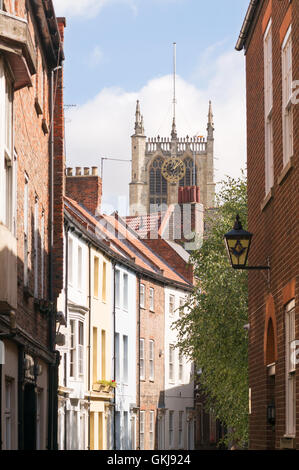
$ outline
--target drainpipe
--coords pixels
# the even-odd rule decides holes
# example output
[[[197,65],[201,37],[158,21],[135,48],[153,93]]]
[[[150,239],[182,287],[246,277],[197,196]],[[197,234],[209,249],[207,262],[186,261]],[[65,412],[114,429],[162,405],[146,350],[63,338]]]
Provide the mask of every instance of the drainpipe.
[[[140,275],[138,275],[138,292],[137,296],[138,300],[138,323],[137,321],[138,334],[137,338],[138,342],[138,366],[137,370],[138,378],[138,426],[137,434],[138,432],[138,438],[139,444],[138,448],[140,451],[140,412],[141,396],[140,392],[141,392],[140,371],[140,342],[141,322],[140,317],[141,312],[140,307],[140,283],[141,285],[140,279]]]
[[[54,72],[63,67],[58,66],[51,70],[50,85],[50,137],[49,142],[50,168],[49,189],[50,195],[49,207],[50,205],[49,216],[50,248],[49,253],[49,298],[51,306],[51,311],[49,317],[49,344],[51,353],[55,351],[55,327],[54,304],[54,300],[53,283],[54,279],[53,272],[54,232]],[[58,410],[54,403],[57,392],[57,381],[55,368],[57,367],[58,359],[56,356],[55,364],[49,364],[49,392],[48,437],[48,450],[58,447],[54,441],[57,436],[57,420]]]
[[[115,381],[116,379],[116,356],[115,358],[116,352],[115,344],[116,326],[116,319],[115,300],[116,278],[116,263],[114,262],[112,263],[113,267],[113,377]],[[113,401],[114,405],[113,410],[113,449],[116,450],[116,415],[115,411],[116,405],[116,395],[117,383],[114,389],[114,397]]]
[[[89,320],[88,343],[88,389],[89,393],[88,400],[88,450],[90,450],[90,440],[91,436],[90,429],[90,404],[91,382],[91,372],[90,368],[91,360],[91,246],[89,242],[88,247],[88,278],[89,276],[88,285],[88,298],[89,316]]]
[[[66,232],[66,237],[65,260],[65,318],[67,326],[68,328],[68,255],[68,250],[69,232],[69,228],[67,225]],[[67,412],[66,399],[64,402],[64,448],[66,451],[67,447]],[[67,357],[65,354],[64,359],[64,376],[65,386],[66,388],[68,384],[67,381]]]
[[[0,450],[2,450],[2,415],[2,363],[0,363]]]

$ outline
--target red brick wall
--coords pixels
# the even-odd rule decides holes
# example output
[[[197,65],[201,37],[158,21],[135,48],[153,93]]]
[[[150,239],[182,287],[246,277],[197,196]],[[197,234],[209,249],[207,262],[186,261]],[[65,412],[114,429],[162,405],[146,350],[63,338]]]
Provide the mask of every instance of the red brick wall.
[[[254,235],[249,258],[249,265],[264,264],[269,256],[271,265],[271,280],[268,286],[266,272],[255,271],[249,272],[249,320],[250,324],[249,343],[249,381],[252,392],[252,412],[250,418],[250,448],[255,449],[264,449],[274,445],[279,448],[281,439],[285,432],[285,347],[284,304],[283,291],[290,281],[295,282],[296,314],[296,338],[299,338],[298,253],[299,193],[298,189],[299,173],[298,157],[299,153],[299,105],[294,105],[294,157],[292,167],[283,182],[278,180],[283,168],[282,133],[282,85],[280,31],[289,6],[289,0],[272,1],[273,69],[273,122],[274,144],[274,179],[273,196],[268,203],[261,208],[265,195],[264,145],[264,78],[263,27],[264,17],[269,14],[268,1],[264,0],[246,55],[247,95],[247,140],[248,194],[248,209],[249,229]],[[273,295],[277,328],[277,352],[275,388],[269,379],[264,361],[264,333],[266,314],[266,302],[269,294]],[[293,0],[292,8],[293,80],[299,79],[299,2]],[[276,423],[274,431],[267,423],[267,407],[274,393],[276,408]],[[299,449],[299,371],[297,367],[296,377],[297,389],[297,431],[296,444]]]
[[[157,420],[157,410],[158,404],[164,389],[164,302],[164,290],[163,286],[148,279],[141,279],[140,283],[145,285],[145,308],[140,308],[140,338],[144,338],[145,354],[145,380],[140,382],[140,396],[141,394],[140,410],[145,412],[145,421],[144,448],[149,450],[149,411],[155,411],[155,428]],[[155,340],[154,370],[155,374],[153,383],[149,381],[149,340]],[[149,291],[150,287],[154,287],[155,305],[155,312],[149,311]],[[139,395],[139,370],[138,366],[139,354],[137,360],[137,395]],[[137,351],[139,351],[139,333],[137,324]],[[137,448],[139,444],[139,437],[137,432]],[[137,299],[137,313],[139,308],[139,304]],[[157,429],[155,429],[155,436],[157,439]],[[155,448],[157,448],[157,441],[155,438]],[[163,352],[159,358],[159,351]]]
[[[148,245],[166,261],[166,262],[186,279],[193,283],[193,267],[185,262],[169,245],[164,239],[144,239],[143,241]]]
[[[63,86],[63,69],[58,69],[54,74],[54,95],[55,99],[54,104],[54,187],[54,237],[53,264],[54,270],[53,288],[54,298],[58,297],[63,287],[63,258],[64,254],[63,245],[64,207],[65,183],[65,164],[64,141],[64,109]],[[64,41],[65,18],[57,18],[62,45]]]
[[[18,296],[17,325],[45,346],[48,346],[48,321],[47,314],[40,311],[39,307],[34,307],[34,298],[24,296],[24,199],[25,173],[29,179],[29,200],[28,205],[29,213],[28,226],[29,260],[29,289],[32,295],[34,290],[34,211],[35,197],[38,196],[39,258],[39,282],[38,297],[41,298],[41,257],[40,253],[41,247],[41,225],[42,213],[44,213],[44,290],[43,299],[49,299],[49,252],[50,246],[49,235],[49,207],[50,203],[49,194],[50,189],[49,182],[50,161],[49,146],[49,133],[42,126],[43,118],[49,131],[50,127],[50,112],[49,107],[50,85],[50,75],[46,58],[30,13],[28,17],[29,26],[32,37],[37,39],[38,73],[32,77],[33,86],[24,88],[14,93],[14,102],[13,106],[14,118],[14,143],[17,159],[17,241],[18,263]],[[41,81],[41,60],[42,56],[44,61],[44,87],[43,114],[38,114],[34,102],[39,95],[39,89]],[[61,122],[62,130],[63,114],[58,119],[58,112],[63,113],[62,102],[62,86],[57,93],[61,104],[56,110],[56,123]],[[18,13],[23,15],[25,11],[25,0],[18,0]],[[56,213],[62,215],[62,197],[61,202],[56,204]],[[57,218],[57,232],[62,230],[63,219]],[[56,264],[56,271],[62,270],[62,264]],[[59,191],[63,192],[63,182]],[[61,145],[61,156],[62,152],[63,145]],[[62,165],[62,155],[60,161]]]
[[[80,176],[67,176],[66,181],[66,195],[72,199],[76,201],[94,215],[100,212],[102,195],[102,181],[100,177],[96,175],[84,175]]]

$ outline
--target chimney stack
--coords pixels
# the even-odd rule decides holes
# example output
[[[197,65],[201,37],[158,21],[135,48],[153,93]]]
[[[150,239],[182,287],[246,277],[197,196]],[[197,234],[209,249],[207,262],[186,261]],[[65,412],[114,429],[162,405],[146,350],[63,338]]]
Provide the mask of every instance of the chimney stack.
[[[102,179],[98,175],[98,168],[96,167],[88,168],[90,167],[84,167],[83,172],[81,167],[77,167],[74,176],[72,168],[67,168],[66,173],[66,196],[74,200],[86,209],[93,215],[98,215],[101,209],[102,189]]]

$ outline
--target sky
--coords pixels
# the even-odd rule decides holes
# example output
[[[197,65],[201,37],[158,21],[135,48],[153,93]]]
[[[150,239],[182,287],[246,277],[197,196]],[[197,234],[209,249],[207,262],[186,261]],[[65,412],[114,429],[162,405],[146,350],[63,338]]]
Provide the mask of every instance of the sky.
[[[173,88],[173,42],[177,43],[176,110],[178,136],[206,135],[208,104],[212,100],[215,129],[215,182],[219,182],[227,175],[238,177],[246,162],[245,61],[243,52],[238,52],[234,49],[250,0],[149,0],[54,0],[56,16],[66,16],[64,79],[64,88],[67,166],[101,166],[101,157],[120,158],[129,162],[104,161],[103,210],[108,213],[117,208],[121,213],[127,212],[130,175],[131,139],[134,129],[136,100],[139,99],[147,137],[163,136],[168,138],[171,132]]]

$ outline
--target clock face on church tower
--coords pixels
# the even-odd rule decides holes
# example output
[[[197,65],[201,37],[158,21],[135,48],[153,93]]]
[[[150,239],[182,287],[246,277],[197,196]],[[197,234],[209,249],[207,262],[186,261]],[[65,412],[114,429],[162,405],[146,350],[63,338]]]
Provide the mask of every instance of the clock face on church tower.
[[[179,182],[181,178],[185,177],[186,170],[185,166],[182,160],[177,157],[170,157],[165,160],[162,167],[161,171],[164,178],[170,182],[175,183]]]

